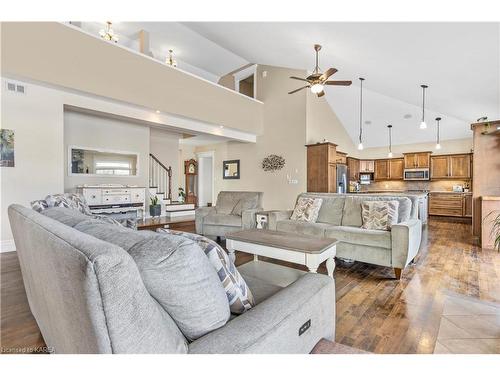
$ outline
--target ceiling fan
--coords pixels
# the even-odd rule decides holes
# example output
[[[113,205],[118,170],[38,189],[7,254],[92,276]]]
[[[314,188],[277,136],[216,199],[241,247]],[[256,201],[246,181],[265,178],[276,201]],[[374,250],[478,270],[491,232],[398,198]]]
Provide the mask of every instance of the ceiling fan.
[[[289,78],[293,79],[307,82],[308,84],[300,88],[293,90],[287,94],[292,94],[306,88],[310,88],[312,93],[316,93],[318,97],[322,97],[324,94],[324,85],[344,86],[348,86],[352,84],[352,81],[327,81],[328,78],[337,72],[337,69],[333,68],[329,68],[323,74],[318,65],[318,54],[321,49],[321,45],[315,44],[314,48],[316,52],[316,65],[311,75],[305,78],[296,77],[292,76]]]

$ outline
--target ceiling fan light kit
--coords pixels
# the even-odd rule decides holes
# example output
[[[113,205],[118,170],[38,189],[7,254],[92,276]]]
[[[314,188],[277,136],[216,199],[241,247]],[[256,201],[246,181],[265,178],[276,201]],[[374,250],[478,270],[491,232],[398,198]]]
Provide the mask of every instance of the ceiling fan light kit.
[[[422,92],[422,119],[420,125],[420,130],[421,128],[423,130],[427,128],[427,125],[425,121],[425,91],[428,87],[428,86],[423,84],[422,86],[421,84]]]
[[[315,43],[314,48],[316,56],[316,64],[312,74],[305,78],[291,76],[290,78],[296,80],[307,82],[307,85],[291,91],[287,94],[292,94],[302,90],[306,88],[310,88],[311,92],[319,97],[324,96],[324,85],[347,86],[351,85],[352,81],[327,81],[328,78],[337,72],[337,69],[333,68],[329,68],[323,74],[319,67],[319,54],[318,54],[321,49],[321,45]]]

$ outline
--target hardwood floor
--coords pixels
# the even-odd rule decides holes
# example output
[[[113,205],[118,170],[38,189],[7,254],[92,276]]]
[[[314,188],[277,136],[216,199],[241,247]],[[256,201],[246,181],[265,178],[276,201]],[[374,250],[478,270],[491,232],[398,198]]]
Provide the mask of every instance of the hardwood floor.
[[[486,301],[500,302],[500,253],[481,249],[473,245],[470,224],[462,222],[450,222],[437,218],[431,218],[423,234],[421,249],[415,263],[404,270],[400,281],[394,280],[393,269],[358,263],[347,264],[339,260],[335,271],[337,310],[336,342],[375,353],[433,353],[439,328],[443,304],[448,292],[455,293]],[[25,294],[16,253],[0,253],[1,269],[1,332],[0,345],[3,351],[12,348],[37,348],[45,345],[29,309]],[[252,260],[253,256],[237,252],[236,265]],[[298,266],[268,259],[273,262],[305,269]],[[318,271],[327,274],[324,263]]]

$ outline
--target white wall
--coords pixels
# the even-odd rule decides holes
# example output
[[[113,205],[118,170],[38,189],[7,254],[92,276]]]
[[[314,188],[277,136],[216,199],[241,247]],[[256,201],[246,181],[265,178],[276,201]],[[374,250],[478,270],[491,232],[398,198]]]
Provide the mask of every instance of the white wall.
[[[137,185],[141,187],[147,187],[148,181],[148,171],[150,132],[149,127],[111,118],[70,111],[64,111],[64,192],[74,192],[76,186],[84,184],[114,184]],[[106,150],[139,153],[137,176],[122,177],[74,175],[70,176],[68,172],[68,151],[70,146],[86,147]]]

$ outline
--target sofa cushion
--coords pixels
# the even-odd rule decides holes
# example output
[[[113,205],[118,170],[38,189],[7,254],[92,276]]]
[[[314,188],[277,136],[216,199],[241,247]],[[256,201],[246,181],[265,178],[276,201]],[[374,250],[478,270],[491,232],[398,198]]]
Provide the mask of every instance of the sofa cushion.
[[[320,237],[324,237],[326,229],[333,227],[329,224],[323,223],[311,223],[307,222],[288,219],[277,222],[276,230],[281,231],[302,234],[315,236]]]
[[[80,212],[81,211],[66,208],[64,207],[49,207],[40,211],[39,211],[42,215],[46,216],[55,220],[68,226],[73,227],[77,224],[83,221],[89,220],[91,217]]]
[[[323,200],[319,198],[299,197],[297,201],[293,212],[291,218],[291,220],[303,221],[313,223],[315,223],[318,217],[319,213]]]
[[[148,231],[141,232],[94,220],[79,223],[74,228],[108,242],[116,244],[127,250],[137,264],[145,285],[149,292],[170,315],[184,335],[190,340],[194,340],[203,335],[224,325],[228,321],[230,314],[229,307],[224,289],[215,270],[198,244],[189,239],[178,236],[162,234]]]
[[[231,216],[232,215],[242,216],[242,212],[249,209],[253,209],[257,208],[258,202],[258,198],[259,197],[255,196],[253,197],[240,199],[234,207],[231,212]]]
[[[230,308],[231,314],[241,314],[253,307],[255,303],[252,293],[247,284],[223,248],[214,241],[203,236],[196,234],[166,229],[158,229],[158,233],[164,233],[172,235],[182,236],[193,240],[202,248],[212,265],[215,269],[224,287]]]
[[[231,214],[233,210],[240,200],[244,201],[249,200],[256,198],[257,200],[255,208],[262,207],[262,197],[263,193],[259,192],[243,191],[221,191],[218,195],[216,205],[216,212],[222,214]]]
[[[395,200],[399,202],[398,213],[398,222],[405,222],[409,220],[412,209],[412,202],[408,197],[384,195],[372,196],[367,196],[363,194],[359,196],[347,196],[345,199],[341,226],[348,226],[361,227],[363,223],[362,220],[361,205],[363,201],[384,201]]]
[[[364,201],[362,204],[362,219],[363,223],[362,228],[367,229],[384,230],[386,231],[391,229],[392,225],[397,224],[398,220],[398,213],[399,201],[390,200],[392,201]]]
[[[343,226],[332,227],[325,229],[325,236],[329,238],[334,238],[340,241],[354,244],[391,249],[391,232],[387,231],[364,229],[355,227]]]
[[[213,213],[215,214],[210,214],[205,217],[204,220],[204,224],[209,225],[217,225],[228,226],[241,227],[242,225],[242,217],[240,216],[227,214]]]

